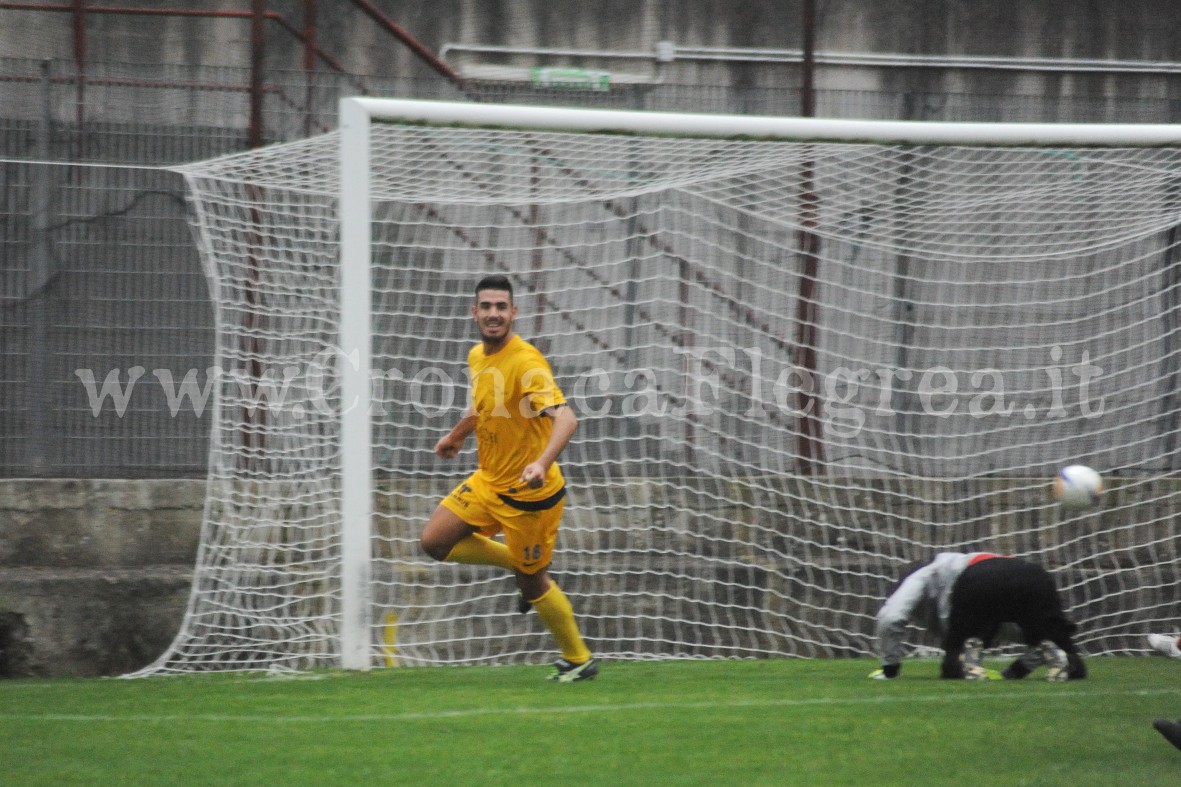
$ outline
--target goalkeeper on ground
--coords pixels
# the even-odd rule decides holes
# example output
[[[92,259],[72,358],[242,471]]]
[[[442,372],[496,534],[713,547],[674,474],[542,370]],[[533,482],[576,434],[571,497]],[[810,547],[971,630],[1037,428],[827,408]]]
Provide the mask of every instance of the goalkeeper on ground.
[[[938,636],[944,653],[940,677],[951,679],[985,679],[993,676],[981,665],[982,651],[992,645],[1004,623],[1017,624],[1028,649],[1000,674],[1007,679],[1022,679],[1044,663],[1049,681],[1086,678],[1087,670],[1071,637],[1076,627],[1065,616],[1052,576],[1043,567],[1024,560],[987,553],[947,553],[938,553],[932,561],[905,574],[876,617],[882,667],[870,675],[875,678],[894,678],[900,673],[905,628],[911,623],[928,629]]]

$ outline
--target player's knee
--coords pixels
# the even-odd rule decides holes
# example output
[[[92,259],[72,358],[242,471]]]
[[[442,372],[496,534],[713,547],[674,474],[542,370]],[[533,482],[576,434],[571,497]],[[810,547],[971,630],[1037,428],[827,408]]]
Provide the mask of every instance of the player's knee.
[[[543,569],[533,574],[526,574],[519,571],[515,573],[516,583],[521,594],[528,601],[532,602],[541,598],[549,589],[551,585],[547,570]]]

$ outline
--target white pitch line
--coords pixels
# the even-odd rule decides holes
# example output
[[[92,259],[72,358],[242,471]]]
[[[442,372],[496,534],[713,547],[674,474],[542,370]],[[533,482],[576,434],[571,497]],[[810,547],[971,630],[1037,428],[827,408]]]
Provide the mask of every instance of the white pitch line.
[[[371,722],[426,721],[485,716],[560,715],[625,712],[648,710],[707,709],[857,705],[871,705],[940,702],[962,703],[966,700],[1029,700],[1030,694],[1023,692],[1009,692],[1001,694],[947,694],[912,696],[884,696],[837,699],[832,698],[751,700],[747,701],[666,703],[660,702],[586,705],[547,707],[475,708],[406,713],[310,716],[285,716],[246,714],[129,714],[0,713],[0,721],[108,722],[112,723],[135,722],[198,722],[221,723],[233,722],[295,724],[311,724],[352,722],[367,723]],[[1043,700],[1113,696],[1181,696],[1181,688],[1117,691],[1092,691],[1068,690],[1038,697]]]

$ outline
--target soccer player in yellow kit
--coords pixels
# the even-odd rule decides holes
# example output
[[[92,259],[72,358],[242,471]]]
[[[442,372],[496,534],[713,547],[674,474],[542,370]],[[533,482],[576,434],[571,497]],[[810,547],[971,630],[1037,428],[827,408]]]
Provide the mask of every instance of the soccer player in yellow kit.
[[[510,281],[502,275],[487,276],[476,285],[476,304],[470,309],[482,340],[467,355],[472,384],[472,404],[452,430],[437,442],[434,453],[443,459],[456,456],[470,433],[476,432],[479,468],[451,491],[431,515],[420,537],[423,550],[436,560],[497,566],[513,571],[523,599],[531,604],[559,647],[561,655],[548,679],[567,682],[590,679],[598,674],[598,665],[581,637],[570,602],[548,573],[564,502],[565,484],[556,459],[575,431],[578,423],[541,352],[513,332],[513,321],[517,313]],[[490,537],[503,532],[504,543]]]

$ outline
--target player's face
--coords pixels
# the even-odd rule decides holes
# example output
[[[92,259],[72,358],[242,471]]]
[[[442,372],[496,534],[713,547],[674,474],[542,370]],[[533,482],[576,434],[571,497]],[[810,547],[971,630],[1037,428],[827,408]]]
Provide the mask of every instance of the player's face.
[[[472,308],[472,314],[478,328],[482,340],[494,344],[502,342],[511,336],[512,324],[517,312],[517,307],[513,305],[509,291],[488,289],[477,292],[477,302]]]

